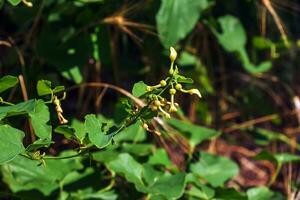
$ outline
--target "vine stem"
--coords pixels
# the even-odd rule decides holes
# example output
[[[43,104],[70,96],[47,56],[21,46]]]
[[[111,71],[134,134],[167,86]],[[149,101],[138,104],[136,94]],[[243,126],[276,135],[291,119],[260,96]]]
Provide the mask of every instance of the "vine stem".
[[[90,82],[89,83],[85,83],[68,88],[66,91],[70,91],[74,89],[82,87],[82,86],[87,87],[105,87],[116,90],[117,91],[121,93],[130,98],[141,107],[142,107],[137,114],[132,117],[129,121],[125,120],[119,129],[118,129],[113,133],[111,133],[111,137],[115,136],[134,123],[135,123],[142,114],[147,111],[151,103],[151,101],[146,104],[141,100],[134,96],[132,94],[125,90],[117,86],[106,83]],[[76,154],[68,156],[42,156],[41,159],[66,159],[78,157],[86,154],[90,152],[90,150],[94,149],[96,147],[92,146],[91,146]],[[157,94],[160,95],[167,90],[169,87],[172,83],[173,78],[173,74],[170,78],[170,80],[166,86]],[[22,154],[24,156],[33,160],[34,160],[30,155]]]

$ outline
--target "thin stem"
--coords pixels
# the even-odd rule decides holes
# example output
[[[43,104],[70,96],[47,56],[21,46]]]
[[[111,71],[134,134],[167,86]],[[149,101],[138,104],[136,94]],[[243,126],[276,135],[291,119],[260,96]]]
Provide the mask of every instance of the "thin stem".
[[[5,101],[4,102],[1,98],[0,103],[3,104],[10,106],[14,105],[15,104]]]

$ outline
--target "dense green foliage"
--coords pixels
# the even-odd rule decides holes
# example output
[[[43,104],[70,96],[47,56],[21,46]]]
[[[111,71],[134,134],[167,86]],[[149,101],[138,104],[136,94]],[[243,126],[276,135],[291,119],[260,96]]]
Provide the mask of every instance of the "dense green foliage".
[[[300,160],[297,136],[299,123],[294,108],[300,109],[300,101],[297,95],[295,61],[298,45],[293,37],[288,38],[277,23],[270,23],[274,29],[268,35],[260,33],[256,20],[257,6],[261,7],[277,20],[266,1],[244,0],[240,1],[192,0],[128,1],[110,0],[35,0],[0,0],[0,174],[0,199],[55,199],[64,200],[98,199],[107,200],[124,199],[170,200],[175,199],[202,200],[270,200],[297,199],[299,180],[293,177],[300,174],[292,170]],[[293,23],[286,23],[287,28],[293,28]],[[287,22],[290,16],[284,16]]]

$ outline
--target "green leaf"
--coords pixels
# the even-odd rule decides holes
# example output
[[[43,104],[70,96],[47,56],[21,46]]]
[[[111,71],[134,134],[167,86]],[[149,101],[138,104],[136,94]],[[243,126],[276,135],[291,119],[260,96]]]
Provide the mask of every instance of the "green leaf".
[[[71,124],[75,131],[74,135],[75,133],[75,135],[82,144],[83,142],[83,141],[86,135],[85,128],[85,127],[84,123],[81,122],[75,119],[73,119]]]
[[[212,1],[208,0],[162,0],[160,8],[156,16],[157,29],[159,34],[159,37],[163,45],[167,48],[174,45],[181,39],[185,38],[188,33],[193,29],[203,11],[209,7],[212,3]]]
[[[65,89],[65,87],[63,86],[56,86],[53,90],[53,92],[54,94],[60,92],[64,91]]]
[[[219,18],[218,17],[218,21],[221,27],[222,32],[218,32],[216,27],[215,27],[211,24],[209,24],[212,31],[216,36],[219,42],[227,52],[236,52],[238,53],[243,64],[244,69],[251,73],[261,73],[266,71],[270,69],[272,66],[271,62],[267,61],[265,61],[261,63],[256,66],[251,63],[245,47],[247,40],[247,36],[244,28],[239,19],[235,17],[230,15],[226,15]]]
[[[255,47],[259,49],[267,49],[271,48],[272,44],[273,46],[274,44],[270,39],[262,37],[257,36],[255,37],[254,37],[252,42]]]
[[[52,86],[51,81],[45,80],[39,80],[37,84],[37,92],[39,96],[49,95],[50,94],[54,94],[65,90],[65,87],[63,86],[56,86],[53,90],[51,86],[51,84]]]
[[[222,156],[214,155],[205,152],[201,152],[200,156],[200,160],[196,163],[191,165],[191,171],[196,175],[204,179],[208,182],[214,187],[223,185],[226,181],[233,177],[237,175],[239,171],[239,169],[236,163],[227,158]]]
[[[4,4],[5,0],[0,0],[0,8],[1,10]]]
[[[124,129],[124,130],[114,137],[114,139],[116,142],[127,141],[138,142],[142,141],[146,139],[146,133],[141,124],[138,120],[137,122]]]
[[[154,146],[151,144],[135,144],[125,143],[122,145],[123,151],[130,153],[131,154],[133,154],[139,156],[143,156],[147,155],[151,153],[152,149],[154,149]]]
[[[38,100],[37,99],[36,104],[34,109],[29,111],[28,113],[31,119],[31,123],[33,127],[35,133],[39,138],[43,139],[47,139],[51,140],[52,127],[51,126],[46,123],[48,123],[50,119],[50,115],[48,107],[45,104],[43,100]]]
[[[18,78],[13,76],[8,75],[3,77],[0,80],[0,93],[10,88],[15,86],[18,82]]]
[[[294,154],[286,153],[277,153],[279,154],[274,154],[274,156],[278,163],[286,163],[291,162],[300,161],[300,156]]]
[[[92,199],[109,200],[116,200],[118,196],[114,191],[109,191],[105,190],[95,191],[91,188],[86,188],[88,189],[80,190],[75,193],[71,193],[71,199],[89,200]]]
[[[61,125],[57,127],[54,130],[54,132],[64,135],[65,138],[70,139],[75,137],[75,129],[70,126],[66,125]]]
[[[163,173],[155,170],[149,165],[142,165],[136,161],[133,157],[126,153],[122,153],[113,159],[112,159],[106,164],[108,168],[116,173],[125,177],[127,181],[134,184],[136,189],[140,192],[146,193],[150,193],[152,195],[161,195],[168,199],[178,199],[183,193],[185,186],[185,173],[180,173],[173,175],[167,173],[163,174]]]
[[[182,83],[189,83],[190,84],[194,82],[191,78],[188,78],[181,75],[176,74],[175,76],[174,76],[177,82]]]
[[[172,118],[167,122],[169,123],[180,131],[181,131],[188,136],[190,144],[193,148],[198,144],[199,144],[203,141],[219,135],[221,133],[217,131],[216,130],[207,128],[205,127],[192,124],[186,121],[182,121],[177,119]]]
[[[235,189],[231,188],[218,188],[214,191],[216,192],[215,198],[218,200],[248,200],[247,196],[244,193],[236,191]]]
[[[19,154],[25,151],[22,141],[25,135],[23,132],[8,125],[0,125],[0,138],[1,136],[0,145],[0,150],[1,148],[0,155],[0,165],[4,163],[12,160]]]
[[[183,194],[185,186],[185,173],[179,173],[172,175],[168,174],[164,174],[163,176],[158,177],[157,181],[152,185],[148,187],[149,193],[154,194],[159,194],[164,196],[168,199],[179,199]]]
[[[50,145],[50,144],[54,143],[54,142],[48,139],[39,139],[35,141],[31,144],[26,147],[26,151],[29,152],[34,151],[40,148],[45,147],[49,147]]]
[[[257,187],[248,189],[247,192],[248,200],[271,200],[274,193],[270,190],[269,189],[269,188],[262,186],[261,187]]]
[[[107,165],[109,169],[125,177],[128,182],[136,184],[135,185],[137,190],[141,192],[145,192],[145,188],[144,183],[142,179],[142,175],[143,169],[142,165],[133,159],[130,155],[126,153],[123,153],[118,155],[118,157],[114,160],[110,161]]]
[[[169,158],[169,157],[166,151],[164,150],[166,149],[161,148],[159,149],[157,149],[154,153],[154,154],[149,157],[148,163],[152,165],[162,165],[166,167],[172,167],[173,165]]]
[[[22,156],[17,156],[13,161],[3,165],[1,169],[4,181],[9,187],[13,192],[35,189],[41,192],[45,195],[49,195],[53,191],[60,187],[60,183],[67,175],[75,170],[83,168],[78,159],[51,160],[47,160],[46,166],[38,166],[40,161],[31,160]]]
[[[22,0],[7,0],[11,5],[16,6],[21,3]]]
[[[92,143],[93,144],[99,148],[103,148],[110,144],[112,137],[111,135],[105,135],[105,132],[102,131],[102,125],[99,121],[94,114],[90,114],[85,116],[85,129],[88,134],[88,136],[90,140]]]
[[[48,94],[52,94],[51,83],[51,81],[45,80],[39,80],[37,84],[37,92],[39,96],[48,95]]]
[[[198,197],[200,199],[212,199],[215,194],[214,190],[208,187],[209,186],[202,185],[201,189],[195,186],[192,186],[186,193],[191,196]]]
[[[139,97],[145,94],[146,93],[146,89],[147,85],[142,81],[138,81],[140,82],[135,83],[133,87],[132,92],[133,96],[138,97]]]
[[[0,120],[1,120],[6,117],[14,116],[19,115],[28,114],[31,120],[31,123],[35,133],[39,138],[51,140],[51,136],[52,128],[51,126],[46,123],[48,123],[50,119],[50,115],[48,107],[45,105],[44,101],[40,99],[41,100],[31,100],[24,102],[11,106],[6,106],[0,107]]]
[[[268,160],[272,162],[279,163],[277,164],[282,164],[290,162],[296,162],[300,161],[300,156],[294,154],[288,153],[281,153],[273,154],[269,152],[265,151],[261,151],[260,153],[255,156],[255,159],[262,160]]]

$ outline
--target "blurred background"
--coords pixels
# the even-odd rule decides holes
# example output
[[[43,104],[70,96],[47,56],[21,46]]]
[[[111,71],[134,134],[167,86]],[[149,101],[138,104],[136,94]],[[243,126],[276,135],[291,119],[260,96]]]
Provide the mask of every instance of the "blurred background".
[[[192,96],[180,95],[176,98],[181,107],[180,112],[176,115],[179,119],[189,121],[220,133],[220,136],[196,146],[196,152],[201,149],[231,158],[240,166],[240,173],[229,185],[241,189],[262,185],[268,185],[292,199],[298,190],[290,185],[297,186],[299,169],[296,163],[285,164],[275,180],[271,180],[276,172],[276,166],[268,161],[258,161],[250,158],[263,150],[274,153],[288,152],[294,154],[300,149],[298,135],[300,131],[299,63],[300,33],[300,2],[296,0],[168,0],[76,0],[72,1],[62,0],[36,0],[30,1],[0,0],[0,77],[8,74],[23,77],[27,94],[22,93],[21,87],[5,94],[10,101],[16,102],[37,97],[36,84],[39,79],[51,80],[54,85],[64,85],[68,91],[66,100],[62,102],[65,116],[69,119],[75,118],[81,121],[86,113],[97,113],[120,122],[124,114],[119,109],[124,96],[113,90],[106,88],[81,87],[83,83],[98,82],[108,83],[131,92],[133,84],[141,80],[150,85],[154,85],[167,75],[169,68],[169,47],[173,46],[178,52],[177,64],[181,73],[193,79],[195,87],[199,89],[202,95],[201,99]],[[168,138],[162,138],[168,142],[156,142],[165,148],[174,163],[181,169],[185,169],[184,150],[180,150],[183,145],[177,140],[170,143]],[[64,148],[58,140],[54,149]]]

